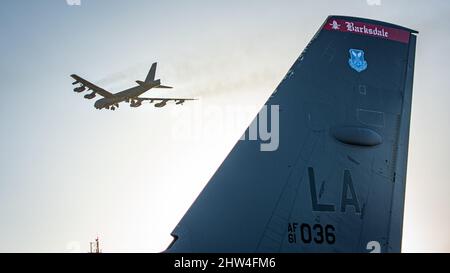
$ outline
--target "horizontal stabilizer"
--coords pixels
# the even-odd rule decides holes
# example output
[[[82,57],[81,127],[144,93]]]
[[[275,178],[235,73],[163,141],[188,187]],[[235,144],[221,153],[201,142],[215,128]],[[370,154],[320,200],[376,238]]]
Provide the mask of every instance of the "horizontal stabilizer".
[[[156,86],[155,88],[160,88],[170,89],[174,88],[170,86],[158,85],[160,86]]]

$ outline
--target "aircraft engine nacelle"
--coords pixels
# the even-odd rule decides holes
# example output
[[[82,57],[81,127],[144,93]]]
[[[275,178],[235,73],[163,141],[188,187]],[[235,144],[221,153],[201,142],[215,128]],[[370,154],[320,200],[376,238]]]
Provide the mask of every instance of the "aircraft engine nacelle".
[[[130,107],[132,107],[136,108],[142,105],[141,101],[135,101],[137,102],[132,102],[130,105]]]
[[[167,102],[168,101],[162,101],[160,102],[155,104],[155,107],[160,108],[166,106]]]
[[[96,97],[96,95],[94,91],[93,93],[87,94],[83,97],[87,99],[92,99]]]
[[[82,86],[74,88],[74,92],[80,93],[81,92],[85,91],[86,89],[86,87],[85,86]]]
[[[175,103],[178,105],[182,104],[186,101],[184,100],[179,100]]]

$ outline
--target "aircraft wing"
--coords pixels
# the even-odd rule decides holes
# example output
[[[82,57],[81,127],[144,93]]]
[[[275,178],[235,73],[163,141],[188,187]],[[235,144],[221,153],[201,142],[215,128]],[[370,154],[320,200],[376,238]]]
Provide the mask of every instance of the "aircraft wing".
[[[146,100],[151,101],[190,101],[195,100],[197,99],[187,98],[143,98],[139,97],[135,99],[137,100],[144,101]]]
[[[172,101],[173,101],[177,104],[182,104],[186,101],[196,100],[197,99],[185,98],[141,98],[139,97],[134,99],[135,101],[139,102],[139,106],[142,101],[150,101],[150,103],[156,102],[154,106],[160,108],[166,106],[167,102]]]
[[[75,74],[72,74],[71,77],[77,81],[75,82],[78,82],[90,89],[94,91],[96,93],[106,98],[113,97],[113,94],[107,91],[88,81],[82,78]]]
[[[401,252],[401,245],[414,65],[417,32],[403,27],[383,22],[353,17],[329,16],[307,47],[293,65],[243,137],[247,140],[239,140],[171,234],[174,238],[166,252],[328,252]],[[257,130],[260,134],[261,141],[256,141]]]

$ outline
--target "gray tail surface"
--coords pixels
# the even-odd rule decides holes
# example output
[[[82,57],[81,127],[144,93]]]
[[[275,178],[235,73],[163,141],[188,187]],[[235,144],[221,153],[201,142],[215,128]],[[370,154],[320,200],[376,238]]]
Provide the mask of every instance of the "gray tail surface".
[[[264,253],[281,252],[401,252],[401,246],[414,66],[417,32],[400,26],[368,19],[330,15],[305,50],[295,62],[261,111],[256,124],[263,124],[264,135],[269,125],[276,134],[271,133],[276,139],[276,148],[266,151],[266,142],[242,140],[237,143],[201,193],[172,232],[174,240],[166,252],[260,252]],[[270,111],[271,124],[261,122]],[[244,136],[251,136],[252,124]]]
[[[145,80],[146,83],[150,83],[154,82],[155,78],[157,63],[155,63],[157,62],[153,63]]]

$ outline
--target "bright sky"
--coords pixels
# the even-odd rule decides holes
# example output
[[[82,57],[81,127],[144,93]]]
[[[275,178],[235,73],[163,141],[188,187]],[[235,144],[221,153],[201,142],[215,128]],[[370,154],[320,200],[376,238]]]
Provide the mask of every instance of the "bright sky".
[[[344,1],[214,1],[81,0],[81,6],[68,6],[65,0],[15,1],[10,0],[1,2],[0,16],[1,56],[0,68],[2,97],[0,111],[0,252],[55,252],[88,251],[90,242],[99,234],[104,252],[160,252],[171,242],[171,232],[250,122],[328,15],[335,14],[372,18],[403,25],[420,31],[417,50],[403,243],[403,251],[450,251],[450,156],[449,57],[450,1],[423,1],[352,0]],[[118,111],[97,111],[92,103],[72,91],[70,74],[76,73],[113,92],[132,86],[135,80],[143,80],[154,60],[159,63],[157,74],[164,84],[175,86],[173,90],[153,91],[158,95],[198,97],[199,101],[158,109],[148,104],[134,110],[123,104]]]

